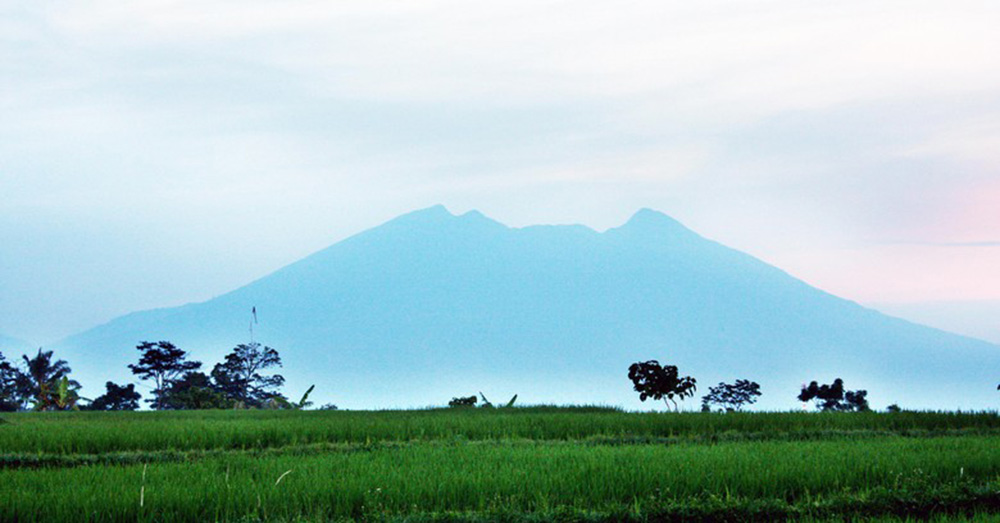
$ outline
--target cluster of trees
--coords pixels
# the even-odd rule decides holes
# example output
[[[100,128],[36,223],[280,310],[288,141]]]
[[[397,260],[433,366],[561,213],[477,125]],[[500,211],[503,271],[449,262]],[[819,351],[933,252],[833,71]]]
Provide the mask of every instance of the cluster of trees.
[[[216,364],[208,375],[200,371],[202,363],[189,359],[187,353],[168,341],[151,342],[145,341],[136,347],[140,354],[138,363],[129,365],[130,370],[141,379],[149,381],[153,383],[152,398],[147,400],[154,410],[208,409],[215,408],[304,408],[307,404],[307,397],[295,405],[278,391],[284,383],[284,377],[278,374],[267,374],[268,369],[282,366],[280,355],[275,349],[255,343],[237,345],[225,358],[223,362]]]
[[[448,406],[454,408],[471,407],[475,407],[478,401],[477,396],[472,395],[465,397],[454,397],[449,401]],[[479,408],[493,408],[494,406],[485,396],[482,392],[478,392],[483,401]],[[502,407],[507,408],[513,407],[519,395],[516,394]]]
[[[138,378],[152,383],[152,398],[146,400],[154,410],[168,410],[222,408],[304,408],[312,404],[307,400],[314,387],[308,390],[299,402],[290,402],[279,390],[284,384],[284,377],[269,371],[282,365],[280,355],[275,349],[255,343],[237,345],[208,375],[200,371],[202,363],[189,359],[188,354],[168,341],[151,342],[143,341],[136,347],[140,354],[137,363],[127,366]],[[0,352],[0,411],[35,410],[136,410],[141,398],[134,384],[121,385],[108,381],[105,394],[91,400],[79,396],[80,384],[69,378],[71,369],[65,360],[53,358],[53,352],[40,350],[34,357],[23,356],[20,366],[10,362]],[[335,405],[325,405],[324,409],[336,409]]]
[[[67,410],[75,408],[79,398],[77,392],[81,386],[75,381],[68,378],[71,370],[65,360],[53,359],[53,352],[40,350],[33,358],[23,354],[20,367],[8,361],[0,352],[0,411],[13,411],[31,408],[38,410]]]
[[[819,410],[830,411],[866,411],[870,410],[867,398],[867,390],[845,391],[842,379],[838,378],[831,384],[819,385],[816,381],[812,381],[808,386],[803,387],[798,399],[803,402],[814,401]]]
[[[656,360],[633,363],[629,368],[628,376],[643,403],[646,399],[662,400],[669,407],[673,404],[674,411],[678,410],[677,400],[693,397],[698,385],[694,377],[681,376],[677,367],[670,365],[662,365]],[[821,385],[814,381],[803,387],[798,397],[801,402],[813,401],[817,409],[824,411],[846,411],[857,412],[870,410],[866,390],[845,391],[843,380],[837,377],[831,385]],[[740,379],[733,383],[720,382],[717,386],[710,387],[708,394],[702,397],[702,411],[712,411],[714,406],[721,411],[740,411],[744,406],[754,404],[762,394],[758,383],[748,380]]]

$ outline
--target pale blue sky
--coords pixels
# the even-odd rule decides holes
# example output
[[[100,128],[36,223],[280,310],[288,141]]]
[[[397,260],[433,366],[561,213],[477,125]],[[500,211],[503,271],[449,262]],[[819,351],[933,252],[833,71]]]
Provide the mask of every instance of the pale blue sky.
[[[899,1],[499,2],[281,2],[208,0],[131,2],[87,1],[0,3],[0,332],[44,343],[130,311],[207,299],[403,212],[442,202],[457,213],[473,208],[510,225],[580,222],[601,229],[619,224],[641,206],[663,210],[705,235],[757,255],[826,290],[867,303],[904,304],[943,301],[1000,300],[1000,38],[1000,4],[978,1]]]

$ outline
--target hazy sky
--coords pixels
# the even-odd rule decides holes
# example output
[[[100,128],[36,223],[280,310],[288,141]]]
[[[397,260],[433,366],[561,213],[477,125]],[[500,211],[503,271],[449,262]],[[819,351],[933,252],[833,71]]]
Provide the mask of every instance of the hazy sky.
[[[866,303],[1000,302],[1000,5],[987,1],[663,1],[635,2],[457,1],[96,1],[0,2],[0,332],[44,343],[130,311],[208,299],[400,213],[442,202],[456,213],[474,208],[509,225],[580,222],[599,229],[619,225],[640,206],[660,209],[707,236],[749,252],[831,292]]]

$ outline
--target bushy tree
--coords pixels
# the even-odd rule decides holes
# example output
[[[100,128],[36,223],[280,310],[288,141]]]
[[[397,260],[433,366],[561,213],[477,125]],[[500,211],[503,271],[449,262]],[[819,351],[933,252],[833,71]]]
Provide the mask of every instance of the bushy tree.
[[[687,397],[693,396],[696,389],[696,380],[689,376],[681,377],[677,367],[669,365],[661,366],[657,360],[651,360],[646,362],[639,362],[632,364],[629,368],[628,377],[633,383],[635,392],[639,392],[640,400],[644,402],[648,397],[657,400],[663,400],[669,408],[668,400],[673,403],[674,411],[678,410],[678,404],[674,398],[682,400]]]
[[[154,409],[159,410],[167,408],[166,401],[167,392],[175,380],[186,373],[197,370],[201,367],[201,363],[197,361],[188,361],[186,352],[176,347],[173,343],[166,341],[153,342],[143,341],[135,348],[141,352],[139,363],[128,365],[133,374],[137,375],[144,380],[153,380],[155,384],[153,392],[154,398],[148,401]]]
[[[0,412],[17,411],[19,406],[16,395],[16,369],[6,359],[4,355],[0,352]]]
[[[80,387],[79,383],[67,377],[72,371],[66,361],[59,359],[53,360],[53,351],[44,351],[40,348],[35,357],[30,358],[26,355],[21,356],[25,364],[24,379],[24,387],[31,398],[34,410],[70,410],[76,408],[76,404],[79,399],[77,392]]]
[[[738,380],[732,384],[721,382],[716,386],[710,387],[709,393],[702,398],[702,402],[705,410],[710,410],[710,405],[716,405],[727,411],[739,411],[743,406],[753,404],[761,394],[759,384],[748,380]]]
[[[477,396],[473,395],[466,397],[454,397],[448,404],[449,407],[474,407],[478,401]]]
[[[86,410],[112,411],[133,411],[139,408],[140,394],[136,392],[134,384],[129,384],[125,386],[121,386],[109,381],[106,384],[106,393],[93,400]]]
[[[0,352],[0,412],[10,412],[23,409],[31,397],[30,390],[30,379],[14,365],[7,361],[3,354]]]
[[[866,390],[846,391],[842,379],[838,378],[831,384],[820,385],[814,380],[809,385],[803,387],[798,399],[804,402],[815,401],[816,407],[823,411],[870,411]]]
[[[212,377],[215,381],[216,387],[230,398],[247,407],[261,407],[268,402],[279,404],[284,397],[277,391],[284,383],[284,377],[278,374],[266,375],[265,370],[282,366],[280,355],[275,349],[255,343],[237,345],[226,357],[224,362],[217,364],[212,371]]]
[[[228,397],[214,386],[208,376],[201,372],[189,371],[179,378],[173,381],[164,393],[163,404],[163,409],[180,410],[228,409],[234,407],[234,401]]]

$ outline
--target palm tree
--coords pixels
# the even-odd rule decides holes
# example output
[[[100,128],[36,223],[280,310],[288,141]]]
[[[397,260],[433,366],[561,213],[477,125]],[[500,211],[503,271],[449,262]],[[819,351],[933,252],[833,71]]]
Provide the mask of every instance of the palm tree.
[[[66,397],[75,397],[75,392],[80,386],[78,382],[67,377],[71,370],[66,361],[59,359],[52,361],[53,351],[43,351],[40,347],[37,354],[33,359],[24,354],[23,357],[27,370],[26,374],[30,381],[31,393],[34,397],[34,410],[66,410],[75,406],[75,401],[68,401]]]

